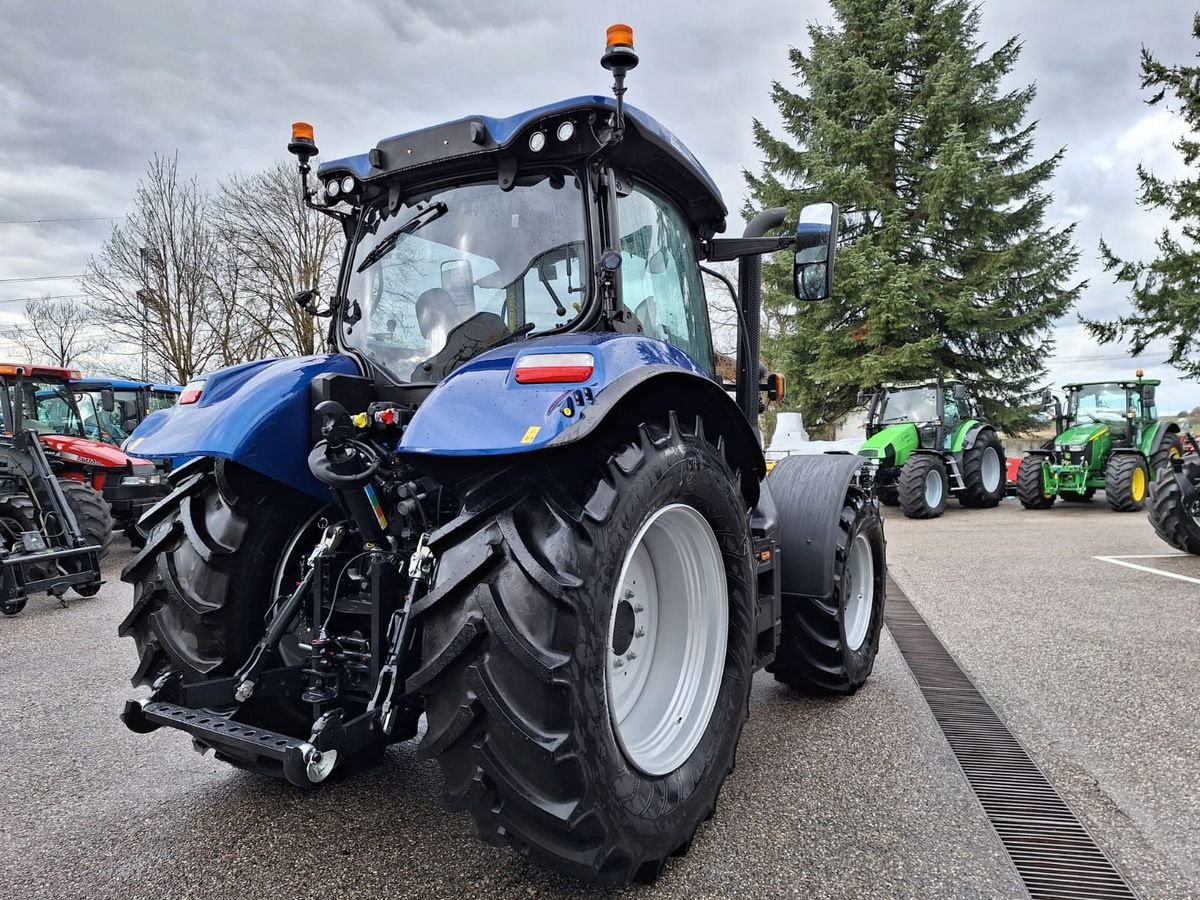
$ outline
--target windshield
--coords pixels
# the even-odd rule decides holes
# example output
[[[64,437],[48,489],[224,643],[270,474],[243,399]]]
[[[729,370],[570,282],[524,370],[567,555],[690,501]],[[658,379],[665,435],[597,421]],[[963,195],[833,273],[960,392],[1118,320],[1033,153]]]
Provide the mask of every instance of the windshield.
[[[340,324],[342,345],[356,349],[399,381],[435,381],[447,370],[438,354],[460,359],[519,331],[545,332],[573,322],[586,307],[588,278],[585,208],[578,178],[566,173],[538,176],[505,192],[495,181],[449,188],[401,203],[395,213],[382,219],[379,206],[367,208],[353,257]],[[458,347],[470,333],[470,349]]]
[[[111,443],[119,444],[129,436],[130,430],[124,427],[122,403],[127,404],[128,411],[136,417],[137,405],[137,392],[130,390],[114,390],[114,409],[110,411],[103,410],[102,388],[89,388],[82,390],[76,390],[75,396],[79,411],[83,418],[84,430],[88,437]]]
[[[1136,416],[1141,414],[1140,399],[1135,392],[1127,392],[1121,384],[1109,383],[1107,384],[1084,385],[1070,393],[1068,408],[1068,416],[1071,421],[1081,423],[1123,424],[1126,420],[1127,413],[1132,410]]]
[[[903,422],[929,422],[937,418],[937,388],[933,386],[890,390],[885,395],[879,419],[881,424],[891,424]]]
[[[44,433],[69,434],[79,436],[84,435],[78,408],[74,404],[70,389],[65,384],[33,381],[24,381],[22,385],[22,413],[25,427]]]

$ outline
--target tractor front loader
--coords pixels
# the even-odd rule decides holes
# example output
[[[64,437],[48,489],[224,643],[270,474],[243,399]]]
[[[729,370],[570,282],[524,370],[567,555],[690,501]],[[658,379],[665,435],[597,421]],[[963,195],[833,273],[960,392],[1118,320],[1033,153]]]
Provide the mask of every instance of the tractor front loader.
[[[18,422],[15,433],[0,434],[0,613],[13,616],[22,610],[31,594],[44,593],[57,598],[65,607],[68,587],[81,596],[93,596],[102,585],[99,563],[104,548],[98,538],[81,527],[88,510],[101,500],[90,487],[56,478],[41,442],[34,431],[21,429]]]
[[[850,695],[866,681],[877,652],[886,583],[883,529],[856,456],[785,458],[768,477],[756,421],[765,387],[759,373],[762,253],[792,252],[796,297],[813,302],[830,296],[839,215],[831,202],[799,209],[794,233],[769,237],[788,217],[782,208],[759,213],[739,239],[721,239],[727,210],[714,183],[682,142],[651,117],[623,103],[626,75],[638,62],[629,27],[613,26],[601,63],[614,75],[614,96],[567,99],[504,118],[473,116],[385,139],[364,154],[323,162],[312,186],[313,128],[297,122],[291,144],[311,206],[339,220],[347,240],[334,298],[303,291],[296,302],[329,322],[330,354],[254,362],[213,373],[187,386],[175,407],[146,418],[126,446],[144,458],[197,457],[171,473],[172,493],[141,519],[147,544],[124,571],[136,598],[120,629],[138,648],[133,682],[152,690],[126,703],[122,719],[133,732],[175,729],[228,764],[311,787],[414,736],[425,718],[419,753],[440,763],[447,803],[470,814],[478,835],[562,872],[606,885],[653,880],[713,813],[746,719],[753,673],[764,667],[798,690]],[[739,349],[732,397],[716,374],[700,261],[738,260]]]
[[[858,452],[873,461],[876,496],[886,505],[900,507],[909,518],[932,518],[942,515],[951,494],[965,507],[986,508],[996,507],[1005,494],[1005,450],[995,428],[985,421],[963,384],[938,378],[883,386],[868,397],[867,439]]]
[[[1158,420],[1154,392],[1160,380],[1143,378],[1143,371],[1138,369],[1135,380],[1119,382],[1095,382],[1064,385],[1068,403],[1064,412],[1061,402],[1048,391],[1043,399],[1045,409],[1054,411],[1057,435],[1043,447],[1028,452],[1017,473],[1017,497],[1026,509],[1047,509],[1059,498],[1072,503],[1090,503],[1096,491],[1103,488],[1109,508],[1124,513],[1143,509],[1150,484],[1181,454],[1179,425]]]

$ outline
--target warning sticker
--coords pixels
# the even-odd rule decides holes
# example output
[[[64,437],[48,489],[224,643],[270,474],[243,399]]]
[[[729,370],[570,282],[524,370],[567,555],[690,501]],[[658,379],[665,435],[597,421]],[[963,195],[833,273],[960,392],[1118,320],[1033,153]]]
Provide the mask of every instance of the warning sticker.
[[[542,428],[539,426],[530,426],[526,431],[523,436],[520,443],[525,444],[533,443]]]

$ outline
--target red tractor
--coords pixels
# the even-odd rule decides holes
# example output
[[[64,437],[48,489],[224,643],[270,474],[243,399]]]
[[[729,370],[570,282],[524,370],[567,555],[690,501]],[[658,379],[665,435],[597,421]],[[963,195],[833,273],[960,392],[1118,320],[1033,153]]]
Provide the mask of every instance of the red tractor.
[[[135,525],[141,514],[166,494],[166,480],[152,462],[132,459],[117,447],[101,441],[102,424],[93,414],[82,414],[69,380],[81,378],[81,373],[73,369],[0,362],[0,409],[5,431],[9,431],[19,409],[24,426],[37,432],[57,477],[87,484],[102,495],[111,507],[113,520],[136,547],[143,541]]]

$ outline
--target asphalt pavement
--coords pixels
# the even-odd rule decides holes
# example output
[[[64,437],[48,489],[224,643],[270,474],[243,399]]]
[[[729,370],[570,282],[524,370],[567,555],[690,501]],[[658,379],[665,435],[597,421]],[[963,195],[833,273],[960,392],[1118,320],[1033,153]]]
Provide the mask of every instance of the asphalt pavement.
[[[0,797],[0,881],[14,897],[381,897],[557,897],[600,893],[530,865],[511,851],[478,843],[465,817],[440,805],[441,778],[435,763],[416,760],[412,743],[391,748],[382,766],[309,792],[236,771],[192,751],[187,736],[164,729],[150,735],[129,734],[117,719],[135,660],[131,642],[116,637],[116,626],[131,604],[131,589],[116,579],[130,552],[122,549],[105,561],[108,583],[97,597],[62,608],[47,598],[35,598],[18,617],[0,620],[0,750],[5,782]],[[950,510],[941,521],[915,522],[892,515],[887,526],[892,573],[1144,897],[1184,897],[1200,894],[1200,753],[1196,747],[1199,584],[1093,559],[1093,555],[1168,554],[1142,516],[1111,513],[1100,504],[1025,514],[1009,500],[997,511]],[[886,631],[875,673],[856,697],[832,700],[797,697],[762,672],[756,678],[751,716],[715,817],[701,828],[689,855],[670,864],[657,884],[618,892],[641,897],[1023,897],[1025,892]],[[1132,561],[1165,567],[1200,578],[1200,558]]]

